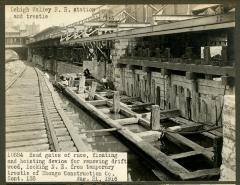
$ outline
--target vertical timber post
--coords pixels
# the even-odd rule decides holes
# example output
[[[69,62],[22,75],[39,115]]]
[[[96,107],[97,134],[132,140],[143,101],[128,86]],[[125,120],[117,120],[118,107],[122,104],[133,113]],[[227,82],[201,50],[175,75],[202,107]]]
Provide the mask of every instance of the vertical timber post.
[[[221,50],[222,60],[222,65],[224,66],[228,65],[228,61],[227,50],[227,46],[222,46],[222,52]]]
[[[97,85],[97,82],[92,82],[92,86],[89,94],[89,100],[93,100],[94,98]]]
[[[191,88],[190,86],[191,96],[187,98],[190,98],[188,103],[190,103],[189,107],[191,110],[191,117],[189,119],[194,121],[198,121],[199,107],[199,103],[198,88],[197,77],[195,73],[190,72],[186,72],[186,79],[189,80],[190,80]]]
[[[73,87],[74,85],[74,77],[71,76],[69,79],[69,87]]]
[[[170,92],[170,107],[171,109],[176,108],[176,97],[177,93],[176,95],[177,90],[177,86],[172,84],[171,83]]]
[[[79,78],[79,84],[78,93],[80,94],[84,93],[85,85],[85,76],[84,75],[80,75]]]
[[[151,119],[150,124],[151,130],[159,130],[161,129],[160,120],[160,109],[159,105],[152,105],[151,115]]]
[[[222,160],[222,148],[223,138],[221,137],[217,137],[213,140],[214,156],[214,168],[219,168],[221,166]]]
[[[204,52],[204,64],[208,65],[209,64],[210,64],[211,57],[210,52],[210,48],[211,47],[208,46],[204,47],[203,54]]]
[[[113,103],[113,107],[112,112],[115,113],[119,113],[120,109],[120,98],[119,91],[114,91]]]
[[[147,101],[147,102],[151,102],[151,71],[149,67],[144,67],[142,68],[143,72],[146,72],[147,73],[146,78],[147,83],[146,84],[146,97],[145,97]]]

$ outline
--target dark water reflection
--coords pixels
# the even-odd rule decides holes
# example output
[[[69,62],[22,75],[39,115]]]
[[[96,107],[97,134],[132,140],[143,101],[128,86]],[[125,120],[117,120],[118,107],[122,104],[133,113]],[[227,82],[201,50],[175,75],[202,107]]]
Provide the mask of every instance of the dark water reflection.
[[[128,158],[128,181],[157,181],[158,179],[154,174],[151,169],[147,165],[142,162],[143,160],[135,155],[131,150],[122,143],[115,137],[110,133],[108,132],[104,132],[100,133],[90,133],[86,134],[87,138],[87,142],[91,145],[92,151],[105,152],[127,152]],[[64,110],[67,112],[71,112],[78,115],[73,118],[68,117],[73,120],[76,124],[74,125],[79,125],[80,130],[93,130],[102,129],[104,128],[99,122],[84,111],[68,100],[67,100],[65,96],[60,93],[59,94],[61,101],[62,99]]]

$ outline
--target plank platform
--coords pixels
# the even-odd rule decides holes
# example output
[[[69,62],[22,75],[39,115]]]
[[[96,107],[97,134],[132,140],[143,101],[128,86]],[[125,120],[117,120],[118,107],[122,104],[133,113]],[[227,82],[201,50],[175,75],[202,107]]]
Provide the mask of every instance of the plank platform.
[[[74,134],[72,130],[70,121],[62,110],[60,104],[55,97],[56,96],[51,84],[40,70],[26,65],[25,69],[8,87],[6,93],[6,151],[21,151],[25,152],[32,151],[71,151],[87,151],[83,142],[79,147],[79,139]]]

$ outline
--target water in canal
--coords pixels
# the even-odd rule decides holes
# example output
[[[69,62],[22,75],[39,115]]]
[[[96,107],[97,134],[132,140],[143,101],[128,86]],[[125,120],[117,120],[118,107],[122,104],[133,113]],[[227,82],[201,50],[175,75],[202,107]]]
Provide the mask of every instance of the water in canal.
[[[144,164],[144,160],[139,157],[125,145],[109,132],[103,132],[105,133],[97,134],[92,134],[94,133],[87,134],[87,141],[90,145],[92,149],[92,151],[101,152],[127,152],[128,157],[128,161],[127,165],[128,169],[128,181],[157,181],[159,180],[154,174],[149,166],[149,165]],[[101,124],[100,122],[93,118],[85,111],[78,107],[73,103],[66,98],[63,94],[59,93],[60,98],[63,103],[63,107],[66,112],[70,112],[76,114],[76,116],[72,117],[73,118],[69,117],[75,123],[79,123],[79,127],[84,130],[91,130],[102,129],[104,128]]]

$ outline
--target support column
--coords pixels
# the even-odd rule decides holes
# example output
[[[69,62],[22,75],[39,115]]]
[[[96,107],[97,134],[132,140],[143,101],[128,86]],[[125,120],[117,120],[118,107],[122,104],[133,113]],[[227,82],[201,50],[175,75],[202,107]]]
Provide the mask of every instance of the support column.
[[[198,117],[199,119],[199,97],[197,85],[197,80],[191,80],[191,91],[192,95],[191,106],[192,113],[191,111],[192,120],[197,122],[199,121]]]
[[[176,98],[177,86],[175,85],[171,85],[170,94],[170,103],[171,109],[177,108],[176,107]]]
[[[120,112],[120,96],[118,91],[114,91],[113,102],[113,107],[112,112],[115,113],[115,114]]]
[[[221,57],[222,55],[222,65],[224,66],[228,65],[228,61],[227,50],[227,46],[222,46]]]
[[[209,64],[210,64],[211,57],[210,52],[210,48],[211,47],[208,46],[204,47],[203,51],[204,55],[204,64],[208,65]]]
[[[79,78],[79,83],[78,92],[79,94],[83,94],[85,89],[85,76],[84,75],[80,75]]]
[[[151,69],[148,67],[143,67],[143,71],[146,72],[147,72],[146,80],[147,80],[146,89],[147,97],[146,95],[147,99],[147,102],[151,102]]]
[[[90,89],[89,96],[89,100],[93,100],[94,98],[97,86],[97,82],[92,82],[91,91]]]
[[[194,120],[192,121],[197,121],[199,111],[198,106],[199,108],[199,98],[198,93],[197,82],[196,78],[197,78],[195,73],[190,72],[186,72],[186,79],[191,81],[191,87],[190,92],[191,90],[191,95],[192,96],[188,97],[190,101],[191,105],[190,103],[191,113],[191,117],[190,119]]]
[[[73,87],[74,85],[74,77],[70,77],[69,82],[69,87]]]
[[[164,80],[164,89],[163,87],[164,95],[164,108],[165,110],[167,106],[168,108],[168,104],[170,97],[169,98],[168,88],[169,84],[171,84],[170,73],[170,71],[166,69],[162,68],[161,71],[162,76],[163,74]]]
[[[151,115],[150,126],[152,130],[159,130],[161,129],[160,120],[160,109],[159,105],[152,105]]]

